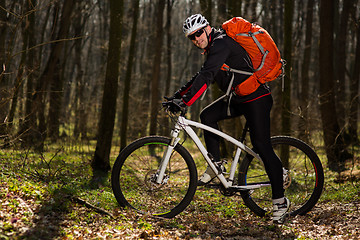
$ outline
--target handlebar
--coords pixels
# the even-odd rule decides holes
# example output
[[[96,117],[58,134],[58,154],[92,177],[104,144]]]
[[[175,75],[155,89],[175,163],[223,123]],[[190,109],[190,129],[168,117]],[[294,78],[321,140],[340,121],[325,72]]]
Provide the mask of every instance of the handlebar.
[[[179,111],[180,113],[180,115],[183,116],[185,115],[187,111],[186,107],[183,107],[179,105],[179,104],[174,101],[174,99],[169,99],[165,97],[164,98],[168,101],[162,103],[163,108],[165,108],[165,111],[172,112],[170,113],[177,114]]]

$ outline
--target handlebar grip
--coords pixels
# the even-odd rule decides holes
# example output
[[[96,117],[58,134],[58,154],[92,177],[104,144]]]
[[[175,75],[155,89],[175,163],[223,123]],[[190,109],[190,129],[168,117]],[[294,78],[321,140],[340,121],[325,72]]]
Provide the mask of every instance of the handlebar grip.
[[[172,100],[166,102],[162,102],[162,106],[172,113],[176,113],[180,112],[181,115],[184,116],[186,112],[186,107],[182,107],[177,104]]]

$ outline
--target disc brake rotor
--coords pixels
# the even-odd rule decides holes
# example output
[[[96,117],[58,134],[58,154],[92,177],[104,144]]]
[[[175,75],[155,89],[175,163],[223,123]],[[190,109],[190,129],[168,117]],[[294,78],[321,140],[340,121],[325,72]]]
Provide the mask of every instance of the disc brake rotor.
[[[163,178],[162,183],[160,184],[156,182],[158,175],[157,170],[150,170],[145,176],[145,177],[144,181],[146,186],[147,186],[149,190],[154,191],[155,191],[163,187],[167,182],[170,176],[165,174]]]

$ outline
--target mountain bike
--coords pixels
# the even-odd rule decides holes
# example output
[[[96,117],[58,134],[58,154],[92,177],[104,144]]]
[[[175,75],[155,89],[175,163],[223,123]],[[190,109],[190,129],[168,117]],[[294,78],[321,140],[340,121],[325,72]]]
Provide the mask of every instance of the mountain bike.
[[[170,137],[160,136],[148,136],[136,140],[123,149],[118,156],[113,166],[111,177],[111,182],[114,195],[120,206],[133,209],[141,213],[164,218],[172,218],[183,211],[191,202],[196,191],[198,179],[197,167],[194,161],[193,156],[198,160],[204,158],[218,178],[220,192],[226,196],[240,195],[246,206],[258,216],[264,216],[267,212],[272,211],[271,186],[260,156],[245,143],[246,136],[249,130],[246,123],[240,140],[238,140],[220,131],[195,121],[190,120],[185,117],[186,111],[176,106],[170,101],[163,104],[165,110],[174,124]],[[298,214],[303,215],[312,209],[320,197],[324,183],[323,167],[319,158],[313,149],[303,141],[289,136],[276,136],[271,138],[271,142],[275,151],[283,163],[283,173],[285,196],[292,202],[289,214],[293,216]],[[214,133],[235,146],[235,150],[231,161],[227,163],[230,167],[228,173],[220,164],[213,162],[211,156],[195,132],[194,127]],[[190,138],[199,151],[190,154],[182,140],[183,135]]]

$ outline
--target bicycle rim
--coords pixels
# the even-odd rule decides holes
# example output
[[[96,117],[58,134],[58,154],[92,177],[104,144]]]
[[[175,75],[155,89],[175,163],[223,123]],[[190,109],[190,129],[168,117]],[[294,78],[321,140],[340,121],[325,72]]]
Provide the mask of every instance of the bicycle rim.
[[[291,202],[290,215],[304,214],[311,210],[320,197],[323,188],[324,180],[323,169],[320,160],[314,151],[305,143],[297,139],[289,137],[279,136],[271,139],[274,150],[283,163],[283,167],[288,171],[287,177],[284,181],[285,195]],[[260,216],[264,216],[268,211],[272,211],[272,194],[271,187],[270,186],[240,193],[245,203],[253,212]],[[245,172],[239,178],[241,184],[247,185],[266,182],[269,183],[269,180],[262,162],[257,159],[247,157],[242,164],[240,172]]]
[[[195,165],[189,153],[180,144],[175,147],[166,170],[163,182],[160,184],[155,183],[156,174],[163,155],[168,146],[170,139],[162,137],[149,137],[138,140],[131,144],[121,152],[114,165],[112,176],[112,184],[114,195],[121,206],[128,206],[142,213],[168,218],[173,217],[185,209],[187,205],[191,202],[197,186],[197,173]]]

